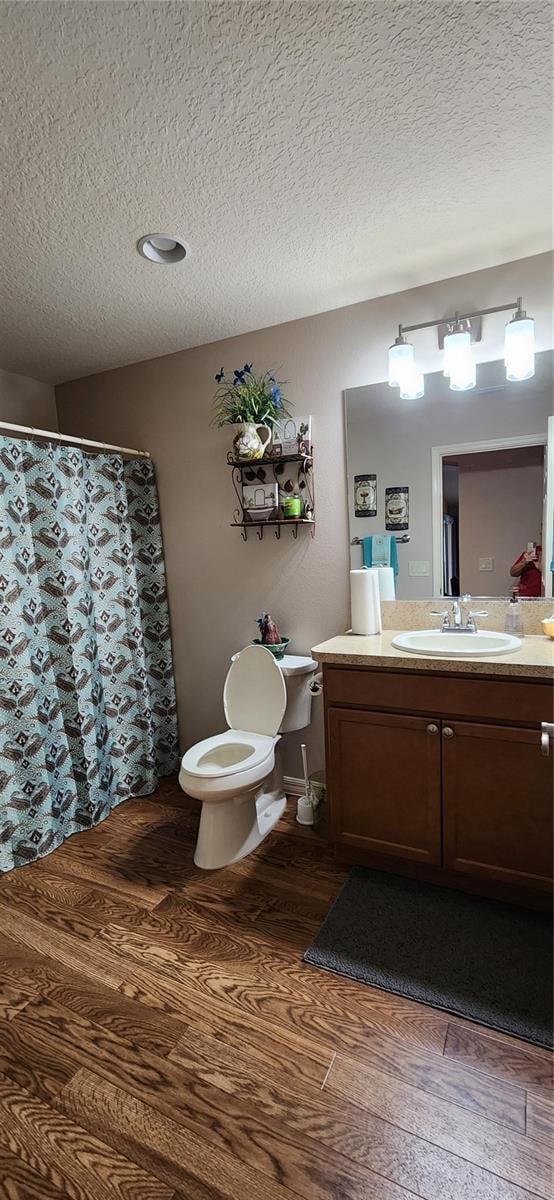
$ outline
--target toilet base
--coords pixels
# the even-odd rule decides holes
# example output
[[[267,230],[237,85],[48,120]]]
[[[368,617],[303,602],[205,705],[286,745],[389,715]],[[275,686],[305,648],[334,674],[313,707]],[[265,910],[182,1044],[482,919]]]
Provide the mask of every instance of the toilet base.
[[[257,848],[284,813],[286,806],[286,796],[281,789],[265,791],[263,787],[256,793],[236,796],[221,802],[203,801],[198,836],[193,860],[197,867],[207,870],[217,869],[241,860]]]

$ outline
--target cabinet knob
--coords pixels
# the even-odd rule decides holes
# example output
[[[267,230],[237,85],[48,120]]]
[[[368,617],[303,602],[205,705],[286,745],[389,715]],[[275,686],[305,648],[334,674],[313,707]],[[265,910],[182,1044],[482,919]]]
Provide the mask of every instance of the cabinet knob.
[[[437,724],[429,723],[426,728],[427,733],[433,735],[437,735],[439,731]]]
[[[454,732],[452,728],[451,727],[445,726],[443,729],[443,736],[446,738],[451,738],[454,736]]]
[[[554,724],[547,722],[541,722],[541,752],[544,757],[549,757],[550,753],[550,740],[554,735]]]

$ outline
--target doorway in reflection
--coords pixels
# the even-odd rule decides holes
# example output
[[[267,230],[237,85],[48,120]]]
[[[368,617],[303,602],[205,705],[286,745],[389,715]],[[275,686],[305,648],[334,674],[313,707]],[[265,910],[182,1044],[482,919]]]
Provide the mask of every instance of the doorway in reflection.
[[[456,453],[442,458],[443,534],[443,595],[455,596],[466,593],[476,595],[507,595],[511,593],[527,597],[539,597],[543,592],[541,573],[544,466],[544,445],[537,444],[473,453]]]

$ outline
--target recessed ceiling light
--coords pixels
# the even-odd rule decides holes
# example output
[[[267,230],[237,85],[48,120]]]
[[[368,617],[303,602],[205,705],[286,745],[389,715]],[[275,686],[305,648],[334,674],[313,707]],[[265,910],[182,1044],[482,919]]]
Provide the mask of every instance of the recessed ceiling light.
[[[153,234],[144,236],[138,241],[137,246],[139,253],[150,261],[159,264],[169,264],[181,262],[190,254],[190,249],[183,240],[172,234]]]

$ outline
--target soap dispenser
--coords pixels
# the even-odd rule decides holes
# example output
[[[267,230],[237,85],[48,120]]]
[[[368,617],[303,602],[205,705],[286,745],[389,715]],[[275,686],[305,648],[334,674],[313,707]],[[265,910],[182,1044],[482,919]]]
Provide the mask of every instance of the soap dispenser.
[[[523,637],[523,622],[520,602],[518,597],[514,595],[510,599],[507,606],[505,620],[505,632],[519,637]]]

